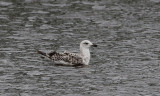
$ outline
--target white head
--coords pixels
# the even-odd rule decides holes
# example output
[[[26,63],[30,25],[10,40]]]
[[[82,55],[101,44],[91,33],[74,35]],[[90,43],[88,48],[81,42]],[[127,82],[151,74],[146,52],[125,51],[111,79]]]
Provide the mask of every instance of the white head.
[[[88,65],[90,60],[90,53],[89,49],[91,46],[96,47],[98,46],[94,44],[88,40],[83,40],[80,44],[80,54],[82,55],[83,59],[83,63],[86,65]]]
[[[88,49],[92,46],[95,47],[96,47],[98,46],[92,43],[88,40],[83,40],[80,44],[81,49],[82,47]]]

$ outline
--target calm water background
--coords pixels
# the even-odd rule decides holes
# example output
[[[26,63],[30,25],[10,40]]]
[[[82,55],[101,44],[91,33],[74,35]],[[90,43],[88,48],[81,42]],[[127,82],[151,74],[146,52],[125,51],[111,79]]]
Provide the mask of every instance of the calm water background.
[[[3,96],[160,96],[160,0],[0,0],[0,95]],[[88,39],[98,44],[98,48],[92,48],[91,51],[92,58],[91,59],[90,66],[82,68],[67,67],[61,66],[55,66],[53,62],[49,60],[40,58],[40,57],[35,51],[35,49],[39,49],[43,51],[48,52],[52,50],[56,50],[60,52],[67,50],[71,52],[79,52],[79,44],[83,39]]]

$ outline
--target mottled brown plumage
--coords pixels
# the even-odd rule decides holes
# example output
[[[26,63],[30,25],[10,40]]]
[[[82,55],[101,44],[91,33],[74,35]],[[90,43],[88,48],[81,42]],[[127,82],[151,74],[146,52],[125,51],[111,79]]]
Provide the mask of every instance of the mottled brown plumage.
[[[83,63],[83,62],[82,58],[78,55],[73,53],[63,52],[65,53],[59,53],[55,51],[54,52],[46,53],[45,53],[41,51],[38,51],[36,52],[44,56],[49,58],[50,59],[54,61],[63,61],[71,65],[79,65]]]
[[[82,65],[89,65],[90,57],[90,53],[89,49],[91,46],[96,47],[98,46],[92,43],[88,40],[83,40],[80,44],[80,53],[78,54],[66,52],[62,53],[59,53],[55,51],[54,52],[46,53],[41,51],[37,51],[38,53],[46,57],[47,57],[55,62],[55,64],[70,65],[76,66],[79,65],[77,66]]]

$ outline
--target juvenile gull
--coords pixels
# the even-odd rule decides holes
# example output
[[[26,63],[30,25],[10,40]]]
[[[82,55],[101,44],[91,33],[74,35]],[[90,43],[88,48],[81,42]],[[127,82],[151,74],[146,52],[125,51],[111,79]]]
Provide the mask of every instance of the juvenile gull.
[[[77,65],[89,65],[90,57],[90,53],[89,49],[91,46],[96,47],[98,46],[92,43],[88,40],[83,40],[80,44],[80,53],[70,53],[65,51],[64,53],[59,53],[55,51],[54,52],[46,53],[38,50],[37,52],[42,55],[54,61],[56,65],[57,64],[70,65],[76,66]]]

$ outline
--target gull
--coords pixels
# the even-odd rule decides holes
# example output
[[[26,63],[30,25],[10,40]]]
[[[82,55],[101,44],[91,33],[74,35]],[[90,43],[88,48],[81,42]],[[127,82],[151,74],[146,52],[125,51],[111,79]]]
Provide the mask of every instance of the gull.
[[[58,53],[60,52],[53,51],[49,53],[47,53],[37,50],[37,54],[38,53],[44,56],[45,57],[46,57],[54,61],[56,65],[57,64],[68,65],[74,66],[85,65],[89,65],[90,57],[90,52],[89,48],[92,47],[90,46],[97,47],[97,45],[93,43],[88,40],[83,40],[80,44],[80,53],[72,53],[64,51],[63,53]]]

